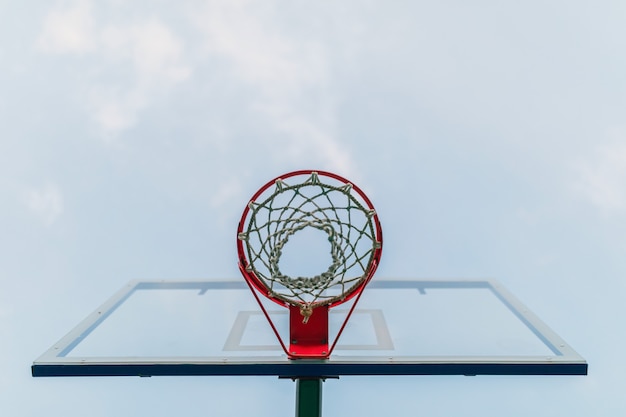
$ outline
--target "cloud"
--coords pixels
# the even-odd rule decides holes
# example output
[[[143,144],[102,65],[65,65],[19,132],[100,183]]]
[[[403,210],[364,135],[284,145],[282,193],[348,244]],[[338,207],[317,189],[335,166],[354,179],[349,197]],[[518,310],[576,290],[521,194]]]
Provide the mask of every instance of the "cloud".
[[[139,81],[143,83],[148,83],[158,81],[180,82],[188,78],[191,73],[190,68],[182,61],[183,51],[183,44],[174,34],[169,27],[155,18],[135,24],[124,26],[107,26],[100,32],[100,38],[103,51],[106,55],[112,57],[117,61],[127,61],[131,63]]]
[[[36,188],[25,190],[23,196],[23,200],[28,210],[42,221],[47,226],[51,226],[62,214],[64,210],[63,196],[58,186],[54,184],[48,184],[40,188]]]
[[[322,168],[336,170],[354,179],[356,175],[356,169],[349,153],[328,129],[324,129],[304,115],[284,106],[273,108],[267,107],[262,110],[273,120],[275,129],[286,134],[292,140],[282,146],[281,150],[285,158],[291,160],[303,160],[309,155],[317,155],[320,160],[324,161]]]
[[[135,124],[141,111],[149,106],[159,97],[166,93],[175,85],[188,79],[192,71],[190,66],[184,60],[184,44],[168,26],[156,18],[141,18],[141,20],[123,24],[97,24],[90,2],[78,1],[70,8],[51,11],[44,20],[42,31],[37,42],[37,48],[47,53],[62,54],[91,54],[91,71],[86,71],[90,84],[85,90],[92,118],[103,131],[105,138],[109,138]],[[120,72],[125,74],[124,78],[113,78]]]
[[[95,47],[95,22],[93,17],[90,3],[86,1],[77,1],[72,7],[61,10],[53,10],[44,18],[42,31],[37,41],[37,47],[41,50],[48,53],[83,53],[93,51]]]
[[[136,123],[139,113],[157,97],[191,76],[191,67],[184,62],[184,51],[183,44],[165,24],[154,18],[140,23],[123,26],[107,26],[100,33],[100,46],[102,54],[117,65],[130,66],[132,74],[133,84],[128,89],[116,84],[97,84],[89,91],[89,100],[93,113],[93,118],[107,134],[113,134],[131,127]]]
[[[96,85],[90,90],[88,99],[92,110],[92,117],[107,134],[115,133],[131,127],[136,123],[139,112],[147,106],[146,91],[142,88],[136,87],[130,90],[126,90],[122,91],[114,86],[104,86]]]
[[[274,3],[259,3],[244,1],[205,2],[188,14],[203,42],[199,50],[190,50],[172,28],[156,17],[142,15],[124,16],[123,20],[104,20],[94,13],[95,5],[85,0],[75,2],[72,7],[52,10],[44,20],[39,47],[47,52],[61,55],[74,54],[87,55],[82,92],[91,119],[100,129],[103,139],[110,143],[116,143],[120,133],[135,126],[139,121],[142,113],[178,85],[191,77],[192,69],[189,59],[208,60],[207,73],[221,83],[236,88],[237,93],[220,106],[236,107],[239,114],[243,111],[253,112],[249,120],[258,122],[274,131],[263,137],[264,144],[275,151],[272,156],[278,163],[315,165],[354,178],[356,169],[348,149],[336,134],[335,98],[330,83],[329,45],[320,40],[315,31],[295,31],[287,27]],[[115,7],[110,3],[98,4],[98,8]],[[239,124],[242,120],[228,121]]]
[[[305,86],[322,82],[326,79],[326,63],[322,48],[315,42],[297,41],[292,37],[281,36],[275,16],[263,10],[257,10],[246,1],[232,1],[234,2],[209,3],[206,13],[197,17],[198,26],[206,35],[206,45],[211,52],[228,58],[239,77],[245,81],[256,85],[269,95],[287,95],[297,94]]]
[[[123,26],[107,26],[100,33],[100,48],[103,55],[117,65],[130,66],[133,82],[131,86],[127,88],[111,83],[94,85],[89,92],[89,102],[93,111],[92,116],[106,134],[114,134],[131,127],[136,123],[139,113],[153,102],[154,98],[191,76],[191,68],[184,61],[183,44],[166,25],[155,19],[136,24]]]
[[[606,211],[626,210],[626,144],[624,140],[626,137],[622,137],[622,141],[609,145],[604,145],[598,146],[591,156],[590,159],[579,164],[578,169],[580,176],[575,188],[589,201],[594,205],[599,208]]]
[[[264,118],[272,128],[288,137],[287,143],[273,144],[273,148],[281,150],[280,157],[287,161],[300,160],[311,161],[350,176],[354,175],[356,169],[347,149],[340,143],[334,131],[335,125],[333,110],[335,99],[329,87],[329,66],[327,48],[318,40],[311,40],[300,34],[281,34],[281,23],[271,4],[260,4],[244,1],[208,2],[205,10],[193,17],[197,27],[205,36],[205,47],[211,55],[224,61],[232,70],[229,75],[252,88],[255,93],[250,98],[251,108]]]
[[[215,192],[211,197],[210,202],[210,206],[213,208],[219,208],[233,203],[234,202],[240,202],[243,194],[243,187],[239,180],[235,178],[230,178],[230,179],[221,181]]]

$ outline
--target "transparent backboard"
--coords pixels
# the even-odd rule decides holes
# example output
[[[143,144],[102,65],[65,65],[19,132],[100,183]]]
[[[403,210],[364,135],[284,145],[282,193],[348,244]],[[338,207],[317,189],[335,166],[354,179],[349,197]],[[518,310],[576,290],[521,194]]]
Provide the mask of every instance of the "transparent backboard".
[[[578,354],[499,284],[489,280],[395,280],[375,279],[367,286],[330,358],[326,360],[288,359],[266,319],[244,281],[132,281],[33,363],[32,376],[273,375],[283,377],[329,377],[345,375],[453,375],[504,374],[508,375],[587,374],[587,363]],[[288,310],[268,300],[265,306],[281,335],[288,339]],[[331,344],[351,306],[343,304],[332,309],[329,316]]]

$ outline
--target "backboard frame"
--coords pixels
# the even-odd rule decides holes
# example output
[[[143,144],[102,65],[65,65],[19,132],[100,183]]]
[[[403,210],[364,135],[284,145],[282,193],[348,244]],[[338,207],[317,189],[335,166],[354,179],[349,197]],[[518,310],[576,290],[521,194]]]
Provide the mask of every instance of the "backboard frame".
[[[243,356],[235,358],[217,357],[79,357],[67,355],[101,323],[131,296],[134,291],[145,289],[192,289],[202,291],[210,291],[224,289],[248,289],[244,280],[229,281],[132,281],[114,295],[86,318],[70,332],[34,361],[31,369],[33,377],[74,376],[158,376],[190,375],[235,376],[277,376],[283,378],[299,378],[306,377],[321,378],[354,375],[587,375],[587,363],[580,355],[499,283],[493,280],[394,280],[376,279],[369,282],[368,289],[400,289],[424,291],[439,288],[480,288],[489,290],[548,347],[553,355],[515,356],[442,356],[370,357],[366,360],[342,356],[325,359],[269,360],[265,357]]]

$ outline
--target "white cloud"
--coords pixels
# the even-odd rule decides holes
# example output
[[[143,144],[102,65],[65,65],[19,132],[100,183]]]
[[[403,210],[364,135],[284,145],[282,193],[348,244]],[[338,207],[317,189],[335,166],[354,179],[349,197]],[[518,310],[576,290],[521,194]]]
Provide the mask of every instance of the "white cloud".
[[[602,210],[611,211],[626,209],[626,145],[625,141],[626,137],[622,137],[622,141],[609,145],[598,146],[588,161],[579,164],[578,169],[581,177],[575,187],[583,195],[593,204]]]
[[[287,108],[275,108],[265,107],[264,112],[272,119],[275,129],[286,134],[291,140],[280,148],[286,160],[306,160],[308,155],[316,155],[321,162],[317,162],[321,168],[338,171],[354,180],[357,176],[355,165],[349,153],[327,128],[325,129],[304,115]]]
[[[166,25],[155,19],[153,19],[139,23],[125,26],[107,26],[101,31],[100,36],[103,52],[117,60],[130,61],[140,83],[161,82],[159,81],[179,82],[188,78],[191,73],[190,69],[183,61],[183,44]]]
[[[64,210],[63,196],[58,186],[54,184],[48,184],[40,188],[33,188],[24,191],[23,200],[28,210],[42,221],[45,225],[50,226],[61,216]]]
[[[89,93],[89,101],[92,107],[92,117],[106,133],[113,133],[121,131],[130,127],[136,123],[138,113],[147,106],[146,92],[141,88],[135,88],[129,91],[121,91],[113,86],[94,86]]]
[[[303,86],[322,82],[326,77],[326,63],[322,48],[315,42],[297,41],[290,37],[281,35],[277,30],[276,17],[266,10],[260,10],[259,6],[245,1],[210,2],[205,13],[195,16],[198,26],[206,35],[207,47],[213,53],[228,57],[234,69],[243,80],[255,84],[267,93],[288,95],[299,92]]]
[[[215,193],[211,197],[210,204],[212,208],[220,208],[231,203],[235,202],[239,203],[242,199],[243,191],[242,193],[243,188],[239,180],[235,178],[228,179],[230,180],[220,182]]]
[[[189,78],[191,69],[184,59],[184,45],[169,27],[156,18],[145,18],[136,22],[119,25],[97,24],[91,5],[88,1],[76,1],[74,6],[66,9],[51,11],[44,20],[42,31],[37,42],[38,49],[49,53],[64,54],[91,53],[94,71],[92,71],[91,84],[85,91],[93,119],[103,131],[105,138],[109,138],[135,124],[141,111],[177,84]],[[119,80],[115,82],[109,81],[95,80],[94,77],[108,75],[103,69],[130,69],[130,86],[126,77],[124,86]]]
[[[90,3],[86,1],[76,1],[72,7],[61,10],[53,10],[44,18],[42,31],[37,41],[37,45],[40,50],[49,53],[81,53],[93,51],[95,47],[95,22],[93,17]]]
[[[191,69],[184,61],[183,44],[167,26],[155,19],[136,24],[123,26],[107,26],[100,33],[100,42],[102,54],[117,65],[130,65],[134,78],[132,86],[124,89],[114,84],[97,84],[89,91],[89,101],[93,112],[92,116],[106,134],[114,134],[131,127],[136,123],[139,113],[151,103],[154,98],[191,76]]]
[[[329,78],[327,52],[322,43],[292,34],[288,36],[281,33],[279,19],[270,3],[261,4],[244,1],[210,2],[204,12],[194,16],[197,27],[206,35],[206,47],[210,54],[225,60],[232,69],[232,75],[255,90],[255,96],[250,98],[252,108],[265,118],[276,131],[285,134],[288,138],[287,143],[274,144],[273,148],[279,152],[281,159],[291,161],[303,161],[337,171],[349,176],[355,176],[355,164],[336,136],[334,130],[335,125],[332,113],[334,98],[328,86]],[[309,106],[303,108],[303,102]]]

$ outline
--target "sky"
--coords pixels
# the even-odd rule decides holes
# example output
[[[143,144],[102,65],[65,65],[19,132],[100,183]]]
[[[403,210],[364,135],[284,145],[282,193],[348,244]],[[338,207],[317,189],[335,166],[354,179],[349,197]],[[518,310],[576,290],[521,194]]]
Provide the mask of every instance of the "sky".
[[[236,226],[246,202],[259,186],[284,172],[311,168],[331,171],[355,181],[374,202],[384,230],[384,254],[376,276],[391,278],[496,278],[589,361],[588,377],[345,377],[324,384],[324,415],[378,416],[389,411],[424,415],[611,416],[626,412],[621,346],[625,343],[626,227],[626,4],[622,1],[387,1],[121,1],[34,1],[0,1],[0,331],[0,408],[5,416],[159,415],[293,415],[294,383],[270,378],[31,378],[30,363],[119,288],[132,279],[237,279]]]

